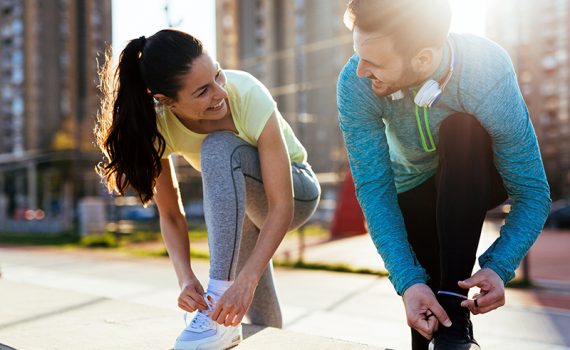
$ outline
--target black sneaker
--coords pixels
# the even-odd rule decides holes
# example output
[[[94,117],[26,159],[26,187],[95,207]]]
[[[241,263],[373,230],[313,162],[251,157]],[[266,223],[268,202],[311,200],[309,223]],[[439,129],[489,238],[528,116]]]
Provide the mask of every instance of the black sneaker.
[[[450,327],[439,326],[439,328],[430,344],[429,349],[438,350],[480,350],[480,347],[474,338],[473,333],[473,327],[470,318],[470,313],[469,309],[465,308],[460,305],[464,299],[454,296],[442,294],[438,294],[437,299],[447,313],[452,322]]]

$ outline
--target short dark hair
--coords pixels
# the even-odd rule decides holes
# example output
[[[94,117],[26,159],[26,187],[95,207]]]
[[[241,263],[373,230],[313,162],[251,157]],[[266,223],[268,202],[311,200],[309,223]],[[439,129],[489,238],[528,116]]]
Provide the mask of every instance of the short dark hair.
[[[352,31],[357,27],[360,32],[376,32],[393,36],[395,48],[398,52],[408,57],[412,57],[425,47],[441,47],[445,43],[451,20],[451,12],[448,0],[349,0],[344,16],[345,25]]]

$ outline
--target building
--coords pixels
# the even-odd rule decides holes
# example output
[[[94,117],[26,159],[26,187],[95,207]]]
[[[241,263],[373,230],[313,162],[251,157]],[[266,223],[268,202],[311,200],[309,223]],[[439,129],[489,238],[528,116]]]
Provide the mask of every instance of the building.
[[[0,223],[25,217],[30,221],[38,217],[55,220],[55,226],[68,226],[72,219],[72,209],[80,197],[99,193],[101,189],[93,167],[100,157],[94,146],[92,133],[98,105],[97,74],[97,58],[111,42],[111,0],[0,0]]]
[[[570,197],[570,24],[570,0],[545,0],[541,1],[525,0],[508,0],[496,2],[488,2],[487,35],[506,49],[512,57],[517,73],[520,86],[529,109],[540,144],[545,167],[551,188],[553,198]]]
[[[343,26],[342,18],[347,3],[343,0],[217,0],[217,57],[223,68],[244,70],[253,74],[267,86],[276,100],[280,111],[291,125],[309,153],[309,160],[316,172],[321,173],[336,172],[347,165],[338,124],[336,98],[336,82],[339,72],[353,52],[351,32]]]

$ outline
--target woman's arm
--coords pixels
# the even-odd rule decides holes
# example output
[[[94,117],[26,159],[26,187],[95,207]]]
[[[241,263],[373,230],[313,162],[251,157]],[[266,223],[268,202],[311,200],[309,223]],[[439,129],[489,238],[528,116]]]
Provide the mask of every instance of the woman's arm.
[[[227,291],[217,304],[211,318],[227,325],[237,325],[242,319],[250,305],[256,287],[266,267],[286,233],[292,219],[294,206],[290,159],[282,135],[277,118],[274,113],[267,122],[258,140],[258,149],[263,183],[268,203],[268,213],[260,232],[258,240],[252,252],[231,288]]]
[[[251,282],[257,284],[267,265],[286,233],[292,219],[294,206],[290,159],[282,135],[277,118],[274,113],[268,121],[258,140],[258,150],[260,158],[261,173],[268,204],[267,217],[261,229],[258,240],[251,254],[238,277]]]
[[[207,306],[203,298],[204,291],[202,287],[191,269],[188,230],[176,176],[172,168],[172,162],[168,159],[162,159],[162,171],[157,179],[156,186],[156,191],[154,198],[159,211],[161,232],[176,273],[182,291],[179,298],[179,306],[185,310],[191,312],[198,308],[205,310]]]

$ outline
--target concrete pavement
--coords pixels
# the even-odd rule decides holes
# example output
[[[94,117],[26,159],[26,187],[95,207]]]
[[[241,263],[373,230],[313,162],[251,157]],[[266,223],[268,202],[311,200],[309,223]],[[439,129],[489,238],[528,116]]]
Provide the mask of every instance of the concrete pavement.
[[[4,276],[0,280],[0,343],[20,350],[65,349],[170,349],[176,336],[184,326],[181,312],[176,307],[177,288],[174,274],[167,259],[134,258],[103,251],[69,251],[53,249],[11,248],[0,248],[0,262]],[[284,331],[268,328],[246,327],[245,334],[248,338],[237,348],[242,349],[355,349],[378,349],[382,348],[351,341],[333,339],[325,334],[321,336],[302,331],[305,326],[300,321],[315,322],[310,316],[316,310],[305,306],[306,302],[288,308],[286,322],[301,328],[301,332],[294,329]],[[329,306],[351,294],[355,283],[348,283],[322,300]],[[196,261],[193,268],[201,280],[206,281],[208,266],[204,261]]]
[[[1,247],[0,252],[0,264],[3,276],[0,280],[0,343],[22,350],[29,349],[170,349],[174,339],[183,326],[182,317],[176,306],[177,289],[174,273],[167,259],[130,257],[111,251],[69,251],[58,249]],[[403,306],[387,279],[366,275],[285,269],[276,269],[277,281],[284,314],[285,331],[266,329],[251,336],[238,348],[251,349],[355,349],[378,348],[409,349],[409,331],[405,325]],[[570,349],[570,311],[556,306],[545,306],[534,291],[522,290],[507,290],[507,306],[495,312],[474,317],[477,338],[485,349]],[[208,267],[207,262],[195,260],[193,267],[201,281],[206,282]]]

